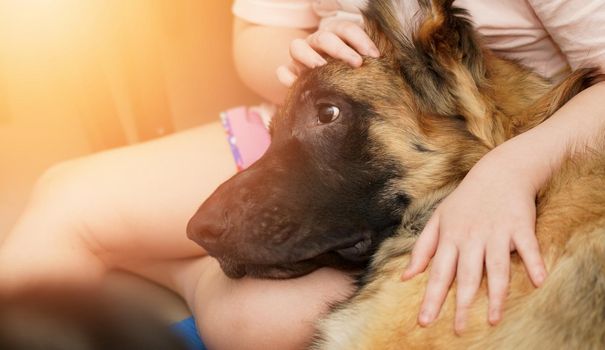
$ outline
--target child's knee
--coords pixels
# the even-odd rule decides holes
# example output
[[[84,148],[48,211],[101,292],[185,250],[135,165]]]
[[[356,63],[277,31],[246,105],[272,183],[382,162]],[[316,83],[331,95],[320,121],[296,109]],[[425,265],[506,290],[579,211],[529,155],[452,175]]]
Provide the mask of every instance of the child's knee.
[[[78,177],[75,161],[52,167],[40,177],[31,196],[30,200],[18,221],[1,243],[0,248],[0,271],[4,283],[13,285],[16,290],[23,285],[40,282],[57,280],[58,281],[69,280],[86,282],[90,280],[96,280],[106,270],[105,266],[96,256],[82,233],[86,228],[83,216],[78,214],[85,200],[91,200],[85,185],[72,180]]]
[[[64,209],[81,207],[84,202],[94,200],[94,195],[91,199],[91,194],[94,194],[95,184],[93,170],[88,170],[90,161],[83,159],[79,159],[62,162],[54,165],[47,169],[37,180],[33,188],[30,204],[50,209],[54,206],[61,205]],[[98,174],[99,177],[103,175]]]

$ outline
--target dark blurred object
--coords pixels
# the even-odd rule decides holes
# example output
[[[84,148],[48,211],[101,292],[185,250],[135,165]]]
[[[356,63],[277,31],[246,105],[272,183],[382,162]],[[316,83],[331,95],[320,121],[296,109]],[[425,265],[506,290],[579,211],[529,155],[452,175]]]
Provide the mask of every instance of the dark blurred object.
[[[158,317],[138,303],[116,295],[85,288],[39,288],[8,298],[0,299],[0,349],[5,350],[173,350],[186,350],[185,345],[169,329],[168,325],[160,321]]]

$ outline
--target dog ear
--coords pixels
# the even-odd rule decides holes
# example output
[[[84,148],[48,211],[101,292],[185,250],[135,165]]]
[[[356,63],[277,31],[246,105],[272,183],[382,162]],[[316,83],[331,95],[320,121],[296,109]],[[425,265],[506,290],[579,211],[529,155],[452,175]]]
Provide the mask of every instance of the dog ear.
[[[402,0],[366,0],[365,8],[361,9],[364,18],[365,28],[371,38],[378,47],[382,57],[396,61],[402,60],[401,53],[410,49],[412,45],[410,33],[416,29],[420,7],[416,1]]]
[[[385,55],[394,59],[401,76],[415,96],[420,112],[427,114],[465,118],[470,131],[480,138],[490,135],[489,124],[485,121],[489,109],[480,97],[480,89],[485,83],[486,72],[484,54],[479,40],[470,20],[467,11],[453,6],[453,0],[420,0],[416,1],[404,0],[369,0],[363,12],[367,29]]]
[[[461,115],[467,118],[473,117],[472,112],[467,110],[468,106],[463,105],[484,81],[485,77],[485,69],[483,53],[476,34],[465,10],[452,6],[453,0],[419,0],[423,18],[412,36],[413,50],[405,50],[401,52],[401,73],[409,85],[423,102],[424,108],[431,112],[442,115]]]

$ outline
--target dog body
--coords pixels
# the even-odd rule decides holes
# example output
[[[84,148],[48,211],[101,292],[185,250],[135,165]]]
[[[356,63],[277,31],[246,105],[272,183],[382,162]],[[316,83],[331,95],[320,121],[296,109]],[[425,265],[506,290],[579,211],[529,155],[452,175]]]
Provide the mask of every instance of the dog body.
[[[366,58],[362,67],[355,69],[335,60],[300,77],[272,126],[272,145],[255,165],[226,182],[203,204],[190,222],[187,234],[220,261],[223,270],[231,277],[289,278],[305,274],[322,265],[348,269],[365,268],[357,294],[319,322],[314,349],[509,348],[604,348],[605,344],[605,155],[603,147],[572,154],[538,195],[536,232],[549,274],[543,287],[534,289],[518,256],[512,254],[511,281],[503,322],[496,327],[488,327],[485,280],[470,311],[467,330],[461,338],[453,335],[454,293],[450,292],[438,320],[427,329],[417,326],[416,316],[427,281],[426,272],[405,283],[399,280],[414,241],[438,203],[454,189],[478,160],[503,142],[540,124],[582,90],[604,79],[593,69],[579,69],[555,84],[513,62],[498,57],[483,47],[464,10],[452,6],[452,0],[419,0],[420,13],[408,33],[398,17],[403,0],[371,0],[363,11],[366,28],[383,55],[378,59]]]
[[[452,330],[455,308],[455,287],[451,288],[440,315],[433,325],[424,329],[417,324],[417,316],[429,275],[425,273],[403,284],[400,279],[402,268],[407,265],[416,234],[405,228],[396,236],[385,241],[375,256],[367,282],[349,301],[335,307],[332,313],[319,323],[315,349],[583,349],[602,349],[605,343],[605,156],[601,153],[590,153],[567,161],[538,197],[536,232],[549,276],[541,289],[533,287],[518,255],[512,257],[510,291],[506,304],[502,323],[495,327],[487,325],[487,289],[485,278],[469,313],[469,324],[463,336],[456,336]]]

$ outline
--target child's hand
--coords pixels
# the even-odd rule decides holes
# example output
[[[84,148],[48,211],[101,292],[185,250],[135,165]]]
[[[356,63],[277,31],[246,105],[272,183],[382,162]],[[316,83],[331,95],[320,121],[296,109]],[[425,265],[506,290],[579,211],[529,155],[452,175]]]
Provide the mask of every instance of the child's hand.
[[[455,330],[459,333],[464,329],[467,311],[482,280],[484,262],[486,267],[489,296],[488,322],[495,324],[500,320],[503,303],[507,294],[509,279],[510,252],[516,250],[523,260],[532,282],[538,287],[542,284],[546,274],[535,234],[535,197],[537,190],[529,170],[513,169],[510,165],[518,165],[513,157],[506,159],[491,152],[474,166],[456,190],[440,204],[422,232],[413,250],[410,263],[402,277],[407,280],[424,270],[433,256],[428,283],[418,320],[424,327],[437,318],[453,279],[457,275]]]
[[[360,67],[363,61],[362,55],[377,58],[380,54],[376,46],[369,37],[363,28],[354,22],[344,20],[331,22],[305,39],[296,39],[291,43],[290,50],[290,54],[293,60],[289,65],[281,66],[277,69],[278,80],[287,86],[291,86],[304,69],[318,67],[327,63],[322,54],[345,61],[354,67]]]

